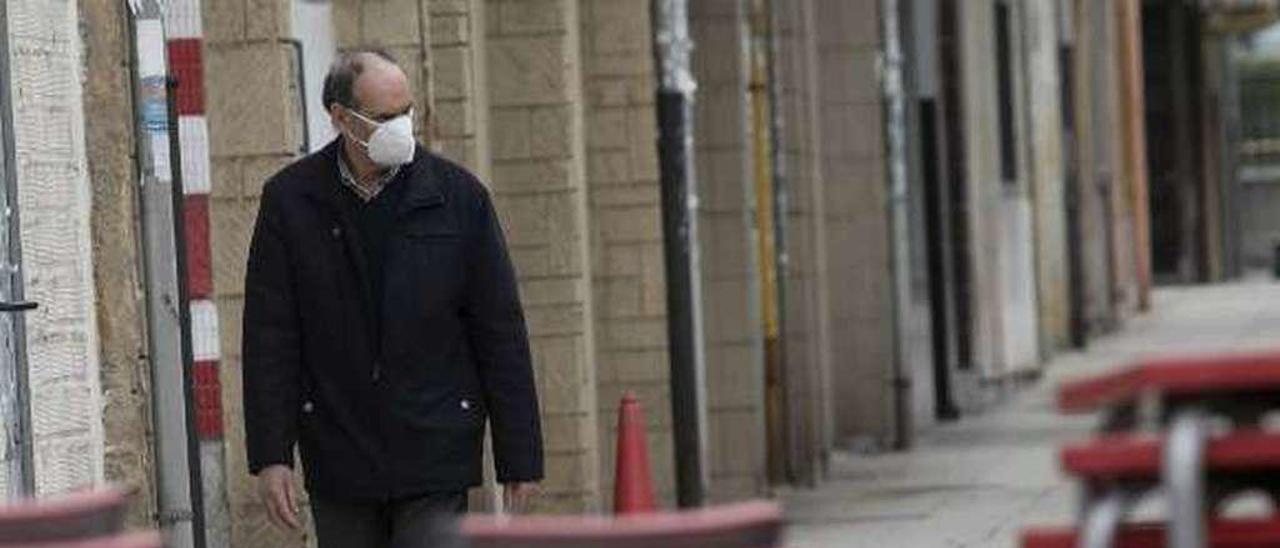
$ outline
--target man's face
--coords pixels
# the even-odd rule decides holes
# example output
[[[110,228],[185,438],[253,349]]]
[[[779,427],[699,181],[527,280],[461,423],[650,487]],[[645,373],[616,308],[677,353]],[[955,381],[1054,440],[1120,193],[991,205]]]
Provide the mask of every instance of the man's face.
[[[332,106],[331,115],[333,122],[349,136],[362,142],[367,142],[379,124],[408,113],[413,109],[413,97],[406,75],[395,65],[380,59],[367,61],[365,69],[355,82],[353,91],[356,107]]]

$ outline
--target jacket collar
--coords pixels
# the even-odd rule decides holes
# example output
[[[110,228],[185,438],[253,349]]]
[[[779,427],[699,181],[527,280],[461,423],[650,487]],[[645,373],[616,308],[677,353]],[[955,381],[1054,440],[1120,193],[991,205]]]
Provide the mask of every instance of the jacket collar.
[[[446,201],[438,180],[430,175],[434,156],[419,145],[415,145],[414,157],[410,164],[402,167],[401,172],[403,179],[396,184],[409,184],[397,209],[397,214],[403,214],[414,209],[442,205]],[[341,203],[342,193],[351,191],[342,186],[338,172],[337,161],[342,140],[339,136],[315,154],[321,172],[327,176],[316,177],[314,183],[307,185],[307,195],[335,207]]]

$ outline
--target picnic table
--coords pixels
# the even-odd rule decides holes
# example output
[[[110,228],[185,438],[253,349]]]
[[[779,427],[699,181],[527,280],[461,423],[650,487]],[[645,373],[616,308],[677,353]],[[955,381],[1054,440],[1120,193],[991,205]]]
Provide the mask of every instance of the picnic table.
[[[1280,502],[1280,435],[1266,430],[1266,414],[1280,410],[1280,352],[1157,358],[1145,359],[1119,371],[1064,384],[1058,392],[1058,409],[1065,413],[1101,412],[1096,438],[1064,447],[1060,456],[1062,469],[1084,485],[1079,523],[1075,527],[1031,529],[1022,536],[1024,548],[1053,548],[1071,546],[1088,548],[1169,546],[1179,548],[1280,546],[1280,518],[1240,520],[1219,517],[1223,500],[1242,491],[1262,490]],[[1165,523],[1124,523],[1129,513],[1141,499],[1163,493],[1168,511]]]

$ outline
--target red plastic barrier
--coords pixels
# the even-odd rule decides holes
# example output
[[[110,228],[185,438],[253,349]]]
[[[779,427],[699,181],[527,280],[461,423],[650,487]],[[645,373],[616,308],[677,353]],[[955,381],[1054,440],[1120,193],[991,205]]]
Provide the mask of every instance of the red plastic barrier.
[[[20,547],[27,548],[163,548],[163,543],[161,535],[155,532],[124,534],[116,536],[70,541],[57,541],[46,543],[32,544],[28,543],[8,544],[0,544],[0,548]]]
[[[0,546],[15,545],[27,545],[59,541],[106,537],[122,532],[126,505],[126,494],[119,490],[108,489],[97,491],[78,493],[60,497],[34,500],[0,506]]]

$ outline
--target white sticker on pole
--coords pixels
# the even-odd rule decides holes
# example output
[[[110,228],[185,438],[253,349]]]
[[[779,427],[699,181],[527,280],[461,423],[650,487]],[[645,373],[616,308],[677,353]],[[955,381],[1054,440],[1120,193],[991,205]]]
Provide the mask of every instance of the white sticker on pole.
[[[141,19],[136,22],[136,49],[138,57],[138,75],[144,79],[155,76],[163,77],[166,73],[165,66],[165,60],[166,46],[162,22],[160,19]]]
[[[213,302],[208,300],[194,300],[189,303],[193,356],[193,360],[198,362],[205,361],[216,361],[220,358],[219,349],[220,342],[217,309]]]
[[[163,181],[172,181],[172,172],[169,134],[160,132],[151,132],[151,153],[152,165],[156,179]]]

